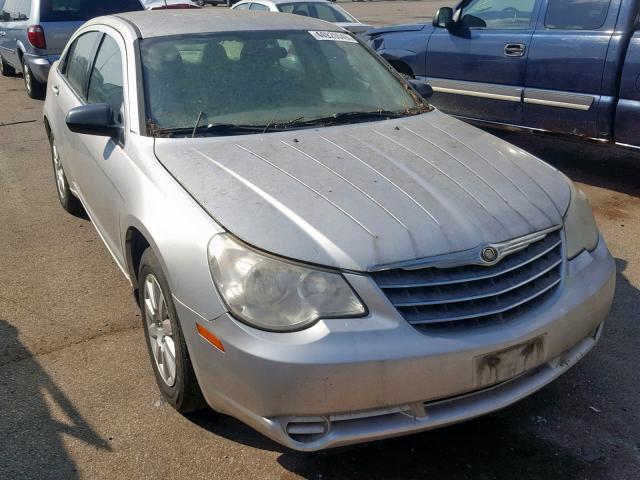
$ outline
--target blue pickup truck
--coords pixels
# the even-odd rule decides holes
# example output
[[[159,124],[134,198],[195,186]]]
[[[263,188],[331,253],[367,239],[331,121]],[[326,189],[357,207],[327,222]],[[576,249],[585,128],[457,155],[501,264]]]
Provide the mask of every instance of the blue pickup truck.
[[[435,91],[431,102],[443,111],[472,121],[566,134],[640,149],[640,0],[463,0],[454,8],[440,7],[431,24],[400,25],[372,30],[365,34],[365,41],[402,74],[429,82]]]

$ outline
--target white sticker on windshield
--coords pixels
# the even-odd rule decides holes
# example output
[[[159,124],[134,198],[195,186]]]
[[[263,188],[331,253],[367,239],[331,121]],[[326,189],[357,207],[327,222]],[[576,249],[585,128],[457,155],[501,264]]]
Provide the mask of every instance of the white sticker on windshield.
[[[344,42],[357,43],[357,40],[348,34],[346,33],[330,31],[309,31],[310,34],[317,40],[341,41]]]

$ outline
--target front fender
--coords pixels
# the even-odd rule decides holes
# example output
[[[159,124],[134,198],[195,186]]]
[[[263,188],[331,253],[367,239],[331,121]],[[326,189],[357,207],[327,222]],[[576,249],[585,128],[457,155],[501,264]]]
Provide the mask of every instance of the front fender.
[[[145,145],[136,152],[131,152],[136,160],[128,166],[130,180],[122,189],[125,198],[126,210],[122,216],[120,226],[122,247],[125,252],[127,272],[135,273],[128,252],[127,233],[133,227],[140,232],[154,251],[163,269],[173,295],[183,303],[205,318],[212,319],[223,313],[225,309],[216,291],[209,269],[207,254],[208,243],[211,237],[223,230],[163,167],[153,154],[153,139],[140,139],[139,143]]]
[[[419,76],[425,76],[426,67],[425,63],[426,59],[426,53],[428,41],[433,29],[425,27],[419,30],[406,30],[375,34],[369,36],[368,44],[378,53],[388,61],[398,61],[407,64],[411,69],[414,75]]]
[[[420,53],[407,50],[399,50],[391,49],[389,50],[382,50],[378,52],[384,59],[388,62],[392,64],[400,62],[405,64],[409,66],[414,74],[415,75],[421,75],[415,71],[420,69],[419,65],[420,63]]]

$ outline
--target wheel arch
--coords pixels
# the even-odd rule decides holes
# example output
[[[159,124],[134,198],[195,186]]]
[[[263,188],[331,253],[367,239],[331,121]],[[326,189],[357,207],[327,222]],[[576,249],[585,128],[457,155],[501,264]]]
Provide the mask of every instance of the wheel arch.
[[[129,278],[135,292],[137,292],[139,285],[139,281],[138,276],[141,258],[145,250],[151,246],[147,236],[134,226],[130,226],[127,230],[125,236],[125,256]],[[158,253],[154,248],[154,252],[158,255]]]
[[[48,140],[51,142],[52,134],[52,132],[51,127],[47,116],[46,113],[43,117],[43,121]]]
[[[16,50],[16,55],[18,59],[19,65],[20,63],[20,68],[22,68],[22,63],[25,52],[25,48],[20,41],[17,45]]]

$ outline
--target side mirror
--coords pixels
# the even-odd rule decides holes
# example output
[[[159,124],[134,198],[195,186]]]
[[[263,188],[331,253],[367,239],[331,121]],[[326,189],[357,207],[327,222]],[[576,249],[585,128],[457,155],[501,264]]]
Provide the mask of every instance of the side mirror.
[[[66,124],[70,131],[82,134],[109,137],[119,141],[123,130],[121,126],[112,124],[112,108],[107,104],[90,104],[73,108],[68,113],[66,117]]]
[[[440,7],[437,11],[432,20],[432,25],[436,28],[450,28],[453,24],[453,15],[454,13],[452,7]]]
[[[430,98],[434,93],[432,88],[430,84],[423,80],[411,79],[410,78],[409,83],[417,93],[425,99]]]

